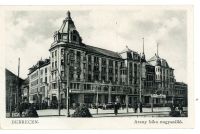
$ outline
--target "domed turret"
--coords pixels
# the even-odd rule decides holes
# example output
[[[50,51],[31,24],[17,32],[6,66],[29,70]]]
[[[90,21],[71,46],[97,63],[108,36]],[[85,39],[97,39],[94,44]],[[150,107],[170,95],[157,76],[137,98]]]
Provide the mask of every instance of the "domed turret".
[[[62,24],[59,30],[54,33],[54,42],[56,42],[52,44],[54,45],[57,42],[68,42],[76,44],[82,44],[82,40],[81,36],[80,36],[78,31],[77,31],[74,23],[71,17],[71,14],[68,10],[66,18],[64,19]]]
[[[157,56],[156,62],[156,66],[161,66],[161,61],[159,57]]]

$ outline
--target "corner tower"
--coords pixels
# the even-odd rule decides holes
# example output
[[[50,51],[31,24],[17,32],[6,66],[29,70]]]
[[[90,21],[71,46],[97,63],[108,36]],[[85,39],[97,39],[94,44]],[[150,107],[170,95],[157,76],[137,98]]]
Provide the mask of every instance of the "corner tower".
[[[59,44],[57,43],[63,43],[61,44],[66,43],[64,44],[68,43],[76,45],[83,45],[82,43],[82,39],[79,33],[76,29],[75,25],[71,17],[71,14],[69,10],[66,14],[66,18],[64,19],[62,24],[59,30],[54,33],[54,42],[52,44],[50,49],[55,46]]]

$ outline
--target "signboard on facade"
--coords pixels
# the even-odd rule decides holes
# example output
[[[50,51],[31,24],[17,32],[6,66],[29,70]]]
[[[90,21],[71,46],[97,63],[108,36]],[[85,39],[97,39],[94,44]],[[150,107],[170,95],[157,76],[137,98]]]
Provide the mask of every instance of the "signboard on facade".
[[[166,95],[162,94],[157,95],[159,94],[151,94],[151,97],[154,98],[166,98]]]

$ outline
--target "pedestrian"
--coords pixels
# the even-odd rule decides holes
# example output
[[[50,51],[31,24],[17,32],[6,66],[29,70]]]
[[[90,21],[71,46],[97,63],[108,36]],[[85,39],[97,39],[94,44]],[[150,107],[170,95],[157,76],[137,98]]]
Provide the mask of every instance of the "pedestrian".
[[[175,111],[175,108],[173,103],[171,103],[170,106],[171,111]]]
[[[180,115],[181,115],[183,111],[183,107],[181,103],[180,103],[178,107],[178,109],[180,113]]]
[[[139,103],[140,113],[144,112],[142,110],[143,105],[142,107],[142,102]]]
[[[35,105],[30,105],[30,106],[27,110],[25,116],[26,117],[38,117],[38,114],[35,107],[33,106]]]
[[[118,113],[118,105],[116,101],[114,104],[114,114],[117,115]]]
[[[134,112],[137,113],[138,105],[136,101],[134,104]]]
[[[24,111],[24,107],[23,103],[20,103],[18,109],[20,118],[21,116],[22,118],[22,112]]]

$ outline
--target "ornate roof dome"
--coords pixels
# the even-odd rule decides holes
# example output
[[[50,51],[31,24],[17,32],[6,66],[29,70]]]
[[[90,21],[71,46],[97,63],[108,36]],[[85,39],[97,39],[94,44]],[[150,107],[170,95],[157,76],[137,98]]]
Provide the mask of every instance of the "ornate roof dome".
[[[63,23],[61,27],[58,31],[61,33],[70,33],[68,32],[72,31],[76,30],[76,28],[73,21],[71,17],[71,13],[69,11],[67,12],[67,16],[63,21]]]
[[[150,58],[148,62],[152,65],[155,66],[161,66],[161,61],[160,57],[156,54],[151,58]]]

